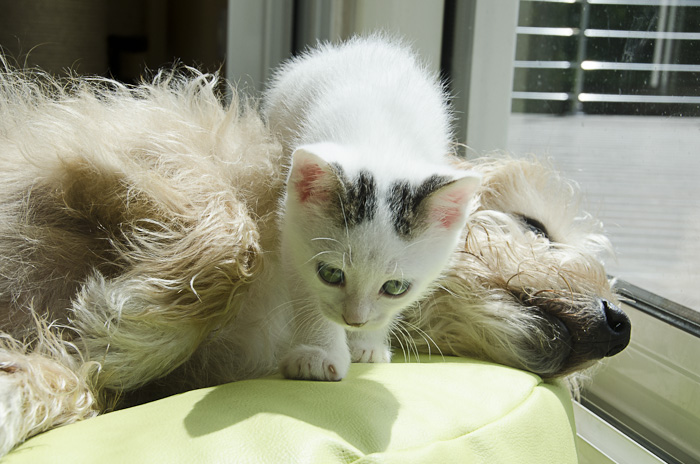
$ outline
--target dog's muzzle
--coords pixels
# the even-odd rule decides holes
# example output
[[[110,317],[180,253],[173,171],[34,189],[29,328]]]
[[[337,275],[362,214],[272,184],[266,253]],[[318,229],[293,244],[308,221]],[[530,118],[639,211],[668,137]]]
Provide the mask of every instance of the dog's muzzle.
[[[568,328],[572,343],[570,355],[562,368],[561,374],[574,371],[580,366],[585,365],[589,362],[616,355],[626,348],[629,343],[631,334],[631,324],[627,315],[616,304],[601,298],[594,298],[589,302],[587,311],[589,314],[589,318],[583,318],[570,314],[559,314],[558,316]]]
[[[558,368],[544,371],[538,366],[526,366],[527,370],[546,375],[564,375],[575,371],[597,360],[616,355],[625,349],[629,343],[631,334],[631,324],[629,318],[617,305],[606,299],[595,297],[587,297],[570,299],[565,296],[554,297],[553,293],[543,293],[536,297],[519,295],[522,302],[541,311],[550,327],[548,331],[560,342],[548,345],[550,350],[564,350],[557,356],[553,353],[542,353],[544,358],[554,360],[558,357],[561,361]]]
[[[631,324],[627,315],[616,305],[604,299],[597,300],[598,310],[604,315],[593,328],[595,332],[593,337],[591,353],[595,359],[614,356],[624,350],[629,343],[631,334]]]

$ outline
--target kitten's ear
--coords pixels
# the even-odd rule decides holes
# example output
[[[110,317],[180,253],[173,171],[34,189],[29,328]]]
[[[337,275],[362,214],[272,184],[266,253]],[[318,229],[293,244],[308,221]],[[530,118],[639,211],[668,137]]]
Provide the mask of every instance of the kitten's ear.
[[[296,149],[292,155],[292,163],[287,186],[288,194],[293,196],[300,204],[320,204],[328,202],[332,193],[337,185],[337,176],[332,166],[318,154],[319,146],[304,146]]]
[[[431,194],[428,198],[429,211],[431,222],[441,228],[450,230],[456,227],[463,227],[470,208],[471,201],[476,191],[481,184],[481,176],[473,172],[464,172],[463,176],[449,183],[444,185]]]

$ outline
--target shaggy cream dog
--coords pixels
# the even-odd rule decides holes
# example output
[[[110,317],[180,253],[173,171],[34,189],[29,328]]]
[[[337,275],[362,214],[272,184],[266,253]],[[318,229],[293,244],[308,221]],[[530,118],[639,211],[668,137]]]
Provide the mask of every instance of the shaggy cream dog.
[[[225,343],[228,329],[236,324],[237,308],[264,265],[265,252],[275,244],[277,208],[286,172],[281,148],[249,105],[237,101],[222,103],[218,78],[191,70],[158,73],[151,82],[130,88],[106,79],[70,79],[60,82],[38,73],[19,73],[7,67],[0,75],[0,346],[0,457],[29,436],[115,408],[176,392],[251,376],[238,368],[244,360]],[[441,288],[394,327],[395,341],[404,349],[479,357],[554,376],[570,373],[623,348],[629,339],[629,322],[617,307],[598,254],[610,247],[596,222],[579,214],[575,190],[548,168],[533,161],[501,159],[473,162],[485,180],[453,267],[441,281]],[[277,360],[273,359],[255,375],[272,372]]]

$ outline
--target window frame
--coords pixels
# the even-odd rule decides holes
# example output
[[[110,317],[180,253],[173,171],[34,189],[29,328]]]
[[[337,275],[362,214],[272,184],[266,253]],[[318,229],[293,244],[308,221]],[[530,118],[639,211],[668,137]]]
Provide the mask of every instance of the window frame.
[[[618,279],[615,284],[615,289],[622,299],[626,301],[627,305],[652,316],[657,319],[672,326],[697,337],[700,337],[700,311],[695,310],[674,302],[621,279]]]

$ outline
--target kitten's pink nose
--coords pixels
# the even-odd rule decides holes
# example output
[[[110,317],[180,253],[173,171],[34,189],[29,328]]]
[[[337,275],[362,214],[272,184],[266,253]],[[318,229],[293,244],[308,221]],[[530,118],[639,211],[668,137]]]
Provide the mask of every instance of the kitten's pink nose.
[[[348,319],[344,313],[343,317],[343,321],[344,320],[346,324],[352,327],[361,327],[365,325],[367,321],[365,320],[361,321],[357,321],[349,320]]]

